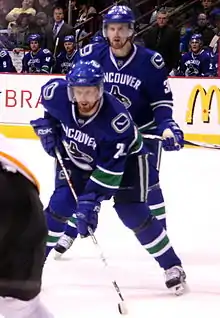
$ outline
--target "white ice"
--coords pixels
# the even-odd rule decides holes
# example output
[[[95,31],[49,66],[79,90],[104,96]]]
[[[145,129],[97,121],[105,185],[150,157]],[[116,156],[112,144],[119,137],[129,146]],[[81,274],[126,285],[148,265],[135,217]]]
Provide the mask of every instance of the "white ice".
[[[169,236],[176,251],[181,257],[187,275],[187,279],[190,290],[188,294],[178,297],[171,295],[164,285],[163,271],[139,245],[133,234],[122,225],[112,207],[111,202],[105,202],[100,213],[99,225],[96,236],[109,262],[109,270],[105,269],[92,242],[88,239],[78,240],[60,261],[55,261],[51,255],[44,269],[42,299],[45,304],[57,318],[95,318],[99,317],[112,318],[121,317],[117,309],[118,297],[111,283],[112,278],[116,280],[126,300],[129,312],[127,317],[138,318],[148,317],[163,318],[180,318],[184,317],[207,318],[216,318],[220,316],[219,308],[220,296],[220,152],[216,150],[186,149],[179,152],[171,153],[164,153],[162,157],[161,182],[164,193],[168,214],[167,219]],[[26,150],[26,159],[33,163],[33,168],[40,181],[42,189],[41,194],[42,202],[46,205],[53,190],[53,160],[44,153],[38,141],[27,141],[19,140],[20,145]]]

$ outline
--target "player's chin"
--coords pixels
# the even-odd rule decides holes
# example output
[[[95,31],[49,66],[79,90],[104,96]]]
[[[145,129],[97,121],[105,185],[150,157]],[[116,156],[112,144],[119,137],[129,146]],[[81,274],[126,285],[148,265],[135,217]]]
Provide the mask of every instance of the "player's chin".
[[[118,41],[114,41],[111,43],[111,47],[115,49],[121,49],[123,47],[123,43]]]

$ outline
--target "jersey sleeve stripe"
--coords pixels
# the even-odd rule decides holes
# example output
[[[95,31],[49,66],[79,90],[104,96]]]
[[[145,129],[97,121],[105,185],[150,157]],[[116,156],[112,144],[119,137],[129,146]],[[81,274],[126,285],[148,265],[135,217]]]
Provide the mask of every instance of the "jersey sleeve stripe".
[[[99,185],[100,185],[106,188],[114,189],[118,189],[120,184],[116,186],[117,185],[110,185],[100,181],[101,180],[97,180],[95,177],[91,176],[90,179],[91,180]]]
[[[156,102],[150,103],[151,106],[155,106],[159,104],[164,104],[173,105],[173,101],[171,100],[161,100]]]
[[[156,105],[158,106],[153,107],[153,111],[154,110],[160,107],[165,107],[169,108],[173,110],[173,106],[172,105],[168,105],[162,104],[160,105]]]
[[[123,175],[123,172],[117,172],[108,170],[98,165],[96,167],[101,171],[108,174],[115,175],[120,175],[118,176]]]
[[[23,175],[34,184],[37,188],[40,193],[40,185],[37,179],[33,173],[23,164],[18,160],[15,158],[11,156],[6,153],[0,151],[0,161],[13,167],[19,172]]]
[[[120,184],[122,179],[123,173],[120,173],[120,175],[117,174],[117,175],[110,173],[108,173],[98,168],[96,168],[90,177],[90,179],[94,182],[98,183],[98,184],[108,188],[116,189],[118,188]]]

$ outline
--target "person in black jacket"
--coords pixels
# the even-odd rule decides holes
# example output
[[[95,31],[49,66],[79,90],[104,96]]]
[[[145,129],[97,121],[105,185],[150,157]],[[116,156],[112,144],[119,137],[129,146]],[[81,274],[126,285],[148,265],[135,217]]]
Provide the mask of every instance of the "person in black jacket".
[[[150,30],[143,35],[145,46],[150,49],[159,52],[163,57],[167,68],[169,73],[173,70],[177,68],[180,56],[179,48],[180,44],[180,35],[178,31],[168,24],[168,13],[166,9],[160,9],[157,14],[156,23]]]

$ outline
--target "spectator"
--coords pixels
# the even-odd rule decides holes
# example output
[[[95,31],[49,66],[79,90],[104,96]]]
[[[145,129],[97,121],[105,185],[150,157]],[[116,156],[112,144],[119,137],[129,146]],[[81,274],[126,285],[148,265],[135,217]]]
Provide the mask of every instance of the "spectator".
[[[194,15],[193,13],[194,19],[193,23],[194,25],[196,21],[199,14],[202,13],[206,14],[206,17],[210,24],[212,23],[212,12],[215,7],[216,7],[214,1],[212,0],[201,0],[200,4],[196,6],[195,5],[194,11]]]
[[[34,15],[36,14],[36,10],[33,7],[33,0],[23,0],[22,3],[22,7],[20,8],[15,8],[13,9],[7,14],[6,19],[9,22],[15,22],[21,13],[22,14],[29,14]]]
[[[50,4],[49,0],[38,0],[38,4],[36,6],[37,12],[44,12],[48,17],[52,17],[53,11],[53,9],[51,3]]]
[[[64,48],[64,43],[63,43],[65,36],[70,35],[74,35],[74,31],[73,28],[64,22],[64,12],[63,8],[59,7],[55,7],[53,10],[53,19],[54,19],[53,23],[48,25],[45,29],[45,42],[44,47],[48,48],[51,52],[52,52],[56,51],[56,55],[60,53]],[[55,44],[57,40],[59,38],[57,47],[55,49]]]
[[[157,22],[156,26],[152,27],[143,37],[144,38],[145,46],[150,49],[154,50],[160,53],[163,57],[167,68],[169,73],[174,69],[176,69],[178,65],[180,54],[179,50],[180,40],[180,35],[178,31],[168,24],[168,15],[167,10],[161,9],[157,14]]]
[[[214,32],[216,35],[220,36],[220,11],[219,13],[215,15],[214,20],[215,25]]]
[[[30,16],[29,14],[23,13],[19,15],[16,21],[16,22],[11,23],[9,29],[11,32],[10,39],[14,41],[16,47],[18,47],[24,49],[28,48],[27,38],[30,32],[29,24],[30,20],[29,21]]]
[[[78,24],[79,22],[79,24],[83,22],[87,19],[94,14],[96,14],[97,13],[95,8],[92,5],[91,7],[88,0],[80,0],[80,2],[79,9],[80,9],[77,21]]]
[[[6,1],[2,0],[0,0],[0,29],[7,29],[7,26],[8,24],[6,20],[6,16],[9,10],[8,5],[7,7]]]
[[[195,34],[201,34],[202,36],[203,42],[203,46],[207,48],[215,34],[215,33],[212,27],[208,24],[208,20],[206,14],[204,13],[200,13],[198,16],[197,21],[197,25],[193,28],[192,33]]]

